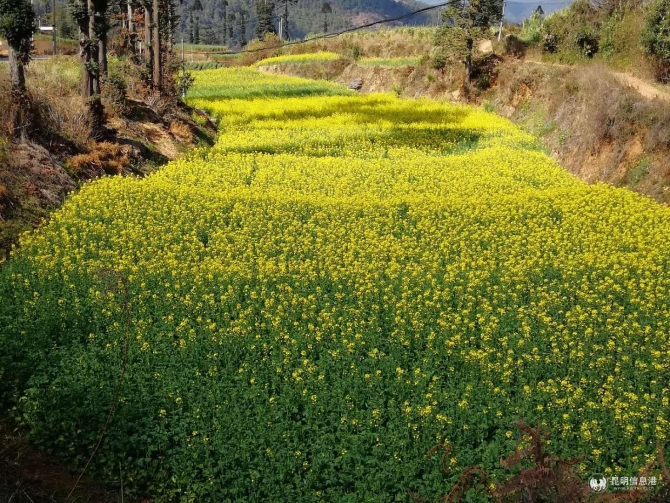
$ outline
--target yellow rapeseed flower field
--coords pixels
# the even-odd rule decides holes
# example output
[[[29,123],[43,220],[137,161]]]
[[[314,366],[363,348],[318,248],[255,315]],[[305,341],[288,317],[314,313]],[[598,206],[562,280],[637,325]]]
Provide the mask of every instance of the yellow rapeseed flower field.
[[[282,55],[263,59],[256,63],[255,66],[264,66],[270,65],[291,64],[321,63],[331,61],[335,61],[340,59],[340,55],[332,52],[319,52],[315,53],[310,53],[291,55]]]
[[[479,109],[426,100],[401,100],[391,95],[358,95],[329,83],[265,75],[249,68],[199,71],[189,100],[217,118],[221,132],[214,148],[191,153],[146,178],[107,178],[85,185],[42,229],[26,236],[0,272],[0,401],[30,432],[33,442],[81,467],[96,442],[117,384],[127,342],[127,366],[118,406],[104,444],[91,469],[101,478],[117,483],[120,463],[126,488],[157,501],[305,502],[310,501],[407,501],[407,489],[439,497],[463,468],[477,463],[495,475],[501,458],[516,445],[510,424],[520,418],[551,430],[551,452],[564,458],[583,454],[584,477],[597,473],[635,475],[660,445],[668,446],[670,411],[670,210],[632,192],[601,184],[587,185],[563,170],[526,134],[507,121]],[[453,480],[442,476],[439,460],[425,457],[432,446],[448,441]]]

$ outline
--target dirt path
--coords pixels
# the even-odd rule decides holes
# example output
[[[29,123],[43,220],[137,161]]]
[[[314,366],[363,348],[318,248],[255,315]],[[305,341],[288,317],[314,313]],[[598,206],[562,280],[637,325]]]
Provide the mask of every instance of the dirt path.
[[[661,89],[644,80],[624,72],[618,72],[606,69],[609,72],[621,83],[637,91],[643,97],[650,100],[657,99],[670,103],[670,90]],[[536,60],[527,59],[523,63],[564,68],[574,68],[574,66],[565,64],[555,63],[548,63]]]
[[[656,87],[641,79],[626,73],[620,72],[612,72],[615,77],[622,83],[634,89],[642,96],[648,99],[658,99],[666,102],[670,102],[670,92]]]

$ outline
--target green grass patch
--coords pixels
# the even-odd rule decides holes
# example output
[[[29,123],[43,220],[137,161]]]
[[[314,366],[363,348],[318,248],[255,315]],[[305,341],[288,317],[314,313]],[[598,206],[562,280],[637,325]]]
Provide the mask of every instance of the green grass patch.
[[[356,62],[360,66],[368,66],[391,67],[416,66],[421,62],[421,58],[367,58],[363,57],[365,58],[361,58]]]
[[[351,93],[346,87],[331,82],[305,79],[279,75],[270,75],[262,73],[250,68],[237,68],[231,69],[206,70],[194,73],[195,85],[188,91],[187,100],[198,100],[249,99],[271,96],[294,97],[317,95],[339,95]]]
[[[260,66],[279,65],[288,65],[305,64],[335,61],[341,59],[340,55],[332,52],[318,52],[316,53],[310,53],[291,55],[282,55],[264,59],[255,63],[256,67]]]

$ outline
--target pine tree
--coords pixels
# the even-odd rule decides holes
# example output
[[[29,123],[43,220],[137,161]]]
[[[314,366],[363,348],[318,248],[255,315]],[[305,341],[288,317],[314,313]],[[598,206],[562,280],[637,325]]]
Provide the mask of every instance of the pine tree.
[[[234,13],[230,13],[228,16],[228,38],[231,43],[233,42],[234,36],[234,25],[236,17]]]
[[[237,13],[238,25],[238,42],[241,47],[243,47],[247,44],[246,35],[246,30],[247,12],[244,8],[240,8]]]
[[[203,10],[203,6],[200,0],[195,0],[190,7],[190,17],[193,28],[192,43],[196,44],[200,44],[200,14]],[[195,19],[195,23],[193,25],[193,19]]]
[[[195,19],[194,33],[193,36],[193,43],[197,45],[200,44],[200,36],[199,23],[199,19],[197,16]]]
[[[328,18],[329,14],[332,14],[332,8],[330,3],[325,1],[322,5],[321,12],[324,16],[324,27],[323,29],[324,33],[328,33]]]
[[[271,33],[276,33],[273,23],[274,5],[274,0],[257,0],[256,5],[257,22],[256,27],[256,35],[259,39],[263,40],[266,34]]]
[[[220,19],[222,23],[222,31],[221,40],[224,45],[226,44],[227,36],[227,8],[229,4],[227,0],[221,0],[221,11]]]

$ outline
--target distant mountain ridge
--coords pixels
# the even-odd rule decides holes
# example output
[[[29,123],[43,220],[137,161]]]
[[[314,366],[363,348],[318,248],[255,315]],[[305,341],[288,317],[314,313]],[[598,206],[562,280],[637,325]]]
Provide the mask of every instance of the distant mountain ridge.
[[[512,23],[520,23],[531,15],[538,6],[542,6],[543,10],[547,15],[551,13],[566,7],[572,3],[572,0],[548,0],[548,3],[543,4],[542,0],[527,0],[525,1],[515,1],[507,2],[505,12],[506,10],[505,21]],[[445,3],[448,0],[423,0],[424,3],[430,5],[437,5]]]
[[[289,11],[290,34],[292,38],[301,38],[309,34],[324,33],[324,24],[327,23],[329,32],[337,31],[362,24],[404,15],[427,6],[428,4],[414,0],[330,0],[331,13],[325,14],[321,11],[325,0],[298,0],[296,4],[290,4]],[[193,25],[197,24],[197,36],[202,44],[226,44],[230,46],[240,45],[240,41],[254,39],[256,28],[256,0],[229,0],[226,9],[226,24],[224,33],[223,0],[186,0],[180,5],[181,17],[179,26],[180,34],[187,42],[193,40],[195,28],[190,21],[192,12],[194,20]],[[396,24],[411,25],[433,24],[436,17],[435,11],[411,16]],[[275,12],[275,28],[278,23],[278,12]],[[229,19],[232,13],[234,20]]]

